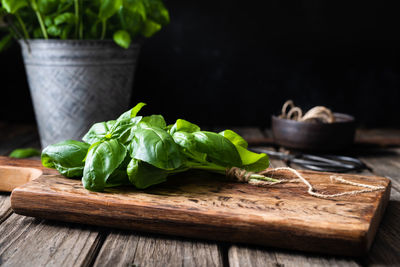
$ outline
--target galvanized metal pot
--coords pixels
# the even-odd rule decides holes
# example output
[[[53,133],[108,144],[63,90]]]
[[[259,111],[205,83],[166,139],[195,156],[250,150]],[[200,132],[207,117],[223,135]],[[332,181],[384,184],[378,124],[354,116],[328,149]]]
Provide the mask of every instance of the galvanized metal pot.
[[[139,44],[133,45],[128,49],[124,49],[118,46],[111,41],[79,40],[29,40],[20,42],[32,98],[42,146],[43,148],[51,144],[68,139],[80,140],[93,123],[113,119],[129,108],[131,94],[135,67],[139,51]]]

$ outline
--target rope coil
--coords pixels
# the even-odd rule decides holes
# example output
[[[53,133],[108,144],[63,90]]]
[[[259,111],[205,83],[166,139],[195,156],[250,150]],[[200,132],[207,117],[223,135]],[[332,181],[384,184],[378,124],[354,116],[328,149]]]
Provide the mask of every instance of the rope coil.
[[[303,115],[303,110],[299,107],[295,106],[292,100],[287,100],[282,107],[281,115],[279,117],[281,118],[298,121],[309,122],[313,122],[332,123],[336,120],[331,110],[323,106],[317,106],[311,109]]]
[[[303,177],[298,171],[289,167],[280,167],[272,169],[267,169],[263,171],[257,173],[257,175],[261,175],[265,176],[277,172],[284,171],[288,171],[295,175],[298,179],[287,179],[274,181],[270,181],[260,180],[254,177],[255,172],[248,172],[245,170],[235,167],[226,170],[227,177],[231,180],[244,183],[248,183],[257,186],[264,187],[268,187],[276,184],[287,183],[296,183],[301,182],[308,187],[307,193],[312,196],[325,199],[334,198],[342,196],[351,195],[357,195],[363,193],[378,191],[386,189],[384,186],[376,186],[365,184],[349,181],[340,176],[332,175],[330,177],[331,182],[339,182],[341,183],[366,188],[364,189],[356,190],[345,192],[333,194],[326,194],[317,192],[310,182]]]

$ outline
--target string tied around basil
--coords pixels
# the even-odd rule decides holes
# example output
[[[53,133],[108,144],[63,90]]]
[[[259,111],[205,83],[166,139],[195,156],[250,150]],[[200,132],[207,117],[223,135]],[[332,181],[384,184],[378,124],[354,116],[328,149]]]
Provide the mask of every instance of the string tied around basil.
[[[344,179],[342,176],[332,175],[329,177],[331,182],[337,182],[354,186],[362,187],[363,189],[349,191],[332,194],[327,194],[318,192],[310,182],[301,174],[296,170],[292,168],[288,167],[280,167],[268,169],[257,173],[249,172],[245,170],[235,167],[233,167],[226,170],[226,176],[231,180],[238,182],[246,183],[257,186],[264,187],[270,187],[277,184],[288,183],[304,183],[307,187],[307,193],[312,196],[325,199],[334,198],[343,196],[354,195],[371,192],[384,190],[386,188],[383,186],[377,186],[354,182]],[[268,176],[278,172],[285,172],[283,171],[289,172],[298,178],[292,179],[276,179]]]

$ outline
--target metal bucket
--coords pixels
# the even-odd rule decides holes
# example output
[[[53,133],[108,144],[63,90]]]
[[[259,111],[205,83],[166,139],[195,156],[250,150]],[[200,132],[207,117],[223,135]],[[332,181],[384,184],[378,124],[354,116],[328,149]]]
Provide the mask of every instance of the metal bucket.
[[[69,139],[80,140],[93,123],[113,119],[129,108],[135,68],[140,48],[138,44],[133,45],[128,49],[124,49],[118,46],[111,41],[79,40],[29,40],[20,42],[32,99],[39,131],[42,147],[61,141]]]

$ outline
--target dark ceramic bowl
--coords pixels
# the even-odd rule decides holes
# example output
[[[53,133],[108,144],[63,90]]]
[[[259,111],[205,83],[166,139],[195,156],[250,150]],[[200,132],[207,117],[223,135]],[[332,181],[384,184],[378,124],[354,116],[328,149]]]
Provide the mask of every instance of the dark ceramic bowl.
[[[272,116],[272,130],[275,143],[286,148],[310,151],[328,151],[343,150],[348,148],[354,143],[355,127],[355,122],[354,117],[346,114],[338,113],[334,113],[335,119],[335,123],[320,123],[300,122],[292,120],[284,119],[274,116]]]

